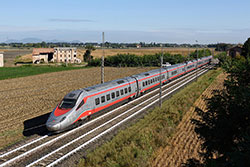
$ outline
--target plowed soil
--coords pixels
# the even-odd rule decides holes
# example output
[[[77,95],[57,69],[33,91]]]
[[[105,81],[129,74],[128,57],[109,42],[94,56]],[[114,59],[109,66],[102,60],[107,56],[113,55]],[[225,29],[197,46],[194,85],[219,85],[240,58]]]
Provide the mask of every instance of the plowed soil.
[[[169,144],[166,148],[162,148],[157,151],[158,155],[154,161],[153,161],[151,166],[156,167],[178,167],[182,166],[182,164],[186,163],[187,159],[194,158],[201,161],[202,163],[202,159],[199,155],[199,152],[201,152],[201,145],[202,141],[198,139],[197,135],[194,130],[195,126],[191,123],[190,119],[199,119],[198,115],[194,112],[196,106],[197,107],[198,107],[204,111],[206,111],[206,104],[204,100],[206,98],[210,98],[212,95],[212,91],[218,89],[222,89],[223,87],[223,82],[226,76],[225,74],[220,74],[214,82],[208,87],[194,104],[194,107],[191,108],[189,112],[187,112],[178,126],[175,133],[171,139],[170,137]]]
[[[1,106],[0,117],[0,149],[17,141],[24,138],[23,133],[25,122],[27,123],[39,121],[43,122],[47,120],[40,120],[46,118],[41,116],[48,115],[64,96],[71,91],[100,83],[100,68],[90,68],[88,69],[84,69],[52,73],[13,79],[3,80],[0,81],[0,102]],[[109,68],[105,68],[105,81],[107,81],[132,75],[133,74],[144,72],[149,70],[153,68],[111,68],[107,67]]]

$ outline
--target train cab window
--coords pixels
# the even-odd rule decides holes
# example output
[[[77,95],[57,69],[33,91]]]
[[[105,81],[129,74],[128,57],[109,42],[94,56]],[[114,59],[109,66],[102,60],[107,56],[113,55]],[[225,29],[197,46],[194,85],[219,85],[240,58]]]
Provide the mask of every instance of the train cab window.
[[[119,91],[116,91],[116,97],[119,97]]]
[[[107,101],[111,100],[110,99],[110,94],[107,94],[106,97]]]
[[[97,98],[95,100],[96,105],[99,105],[100,104],[100,100],[101,99]]]
[[[104,103],[105,101],[105,96],[102,96],[101,98],[101,102]]]
[[[115,93],[113,91],[111,95],[112,97],[113,100],[115,97]]]
[[[79,105],[76,110],[78,110],[81,106],[82,108],[83,103],[84,105],[84,101],[83,99]]]
[[[131,92],[131,87],[129,87],[129,92]]]
[[[125,94],[129,93],[128,92],[128,89],[127,88],[123,89],[125,90]]]
[[[76,100],[74,99],[63,99],[59,106],[60,109],[66,109],[73,108],[75,106]]]
[[[124,93],[123,89],[120,90],[121,95],[121,97]]]

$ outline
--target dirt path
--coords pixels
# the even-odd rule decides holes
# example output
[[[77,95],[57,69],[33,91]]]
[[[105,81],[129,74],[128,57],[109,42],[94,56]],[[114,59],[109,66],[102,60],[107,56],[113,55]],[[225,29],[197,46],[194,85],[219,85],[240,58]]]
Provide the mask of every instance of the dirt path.
[[[203,93],[196,102],[195,101],[194,107],[191,108],[189,112],[187,112],[178,126],[176,130],[176,132],[171,139],[170,138],[169,144],[166,148],[162,148],[158,151],[158,155],[152,164],[153,167],[179,167],[189,159],[191,158],[195,158],[201,161],[203,161],[202,160],[198,153],[199,152],[201,151],[201,141],[199,140],[198,139],[197,135],[194,130],[194,126],[193,123],[192,125],[190,120],[193,119],[198,119],[198,117],[194,110],[196,106],[204,110],[206,109],[206,105],[203,99],[208,98],[212,96],[212,91],[216,89],[221,89],[223,86],[223,82],[225,78],[225,74],[220,74],[217,78]]]
[[[26,77],[13,79],[3,80],[0,81],[0,102],[1,106],[0,117],[0,148],[6,145],[17,141],[23,138],[23,133],[25,121],[30,120],[37,117],[37,119],[33,121],[47,121],[45,120],[40,120],[46,118],[41,116],[51,112],[54,108],[66,94],[73,90],[77,89],[82,88],[100,83],[100,68],[90,68],[88,69],[84,69],[52,73]],[[111,80],[150,70],[152,68],[111,68],[107,67],[105,70],[105,81]]]

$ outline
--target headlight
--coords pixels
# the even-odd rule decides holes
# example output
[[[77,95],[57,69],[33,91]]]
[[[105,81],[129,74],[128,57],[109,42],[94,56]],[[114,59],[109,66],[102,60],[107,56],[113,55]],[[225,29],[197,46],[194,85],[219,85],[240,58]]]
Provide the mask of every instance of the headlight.
[[[65,116],[59,121],[61,122],[65,120],[66,118],[66,116]]]

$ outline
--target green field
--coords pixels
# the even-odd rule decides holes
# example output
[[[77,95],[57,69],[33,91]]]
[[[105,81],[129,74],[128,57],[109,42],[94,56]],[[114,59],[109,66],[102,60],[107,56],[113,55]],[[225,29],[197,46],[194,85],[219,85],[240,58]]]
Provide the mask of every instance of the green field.
[[[69,67],[61,66],[40,66],[24,65],[26,66],[14,67],[4,67],[0,68],[0,80],[8,79],[13,78],[23,77],[28,76],[40,74],[54,72],[70,70],[86,68],[88,67],[77,67],[67,66]]]
[[[163,148],[168,145],[167,140],[172,135],[183,116],[190,108],[196,100],[202,93],[214,80],[221,72],[223,70],[212,70],[207,73],[199,78],[197,82],[193,82],[167,100],[163,103],[162,108],[157,107],[151,111],[145,117],[126,129],[121,131],[110,141],[104,144],[93,151],[87,154],[84,159],[81,159],[78,165],[79,167],[86,166],[104,167],[125,166],[135,167],[140,166],[149,166],[149,161],[153,158],[157,156],[156,153],[159,148]]]

